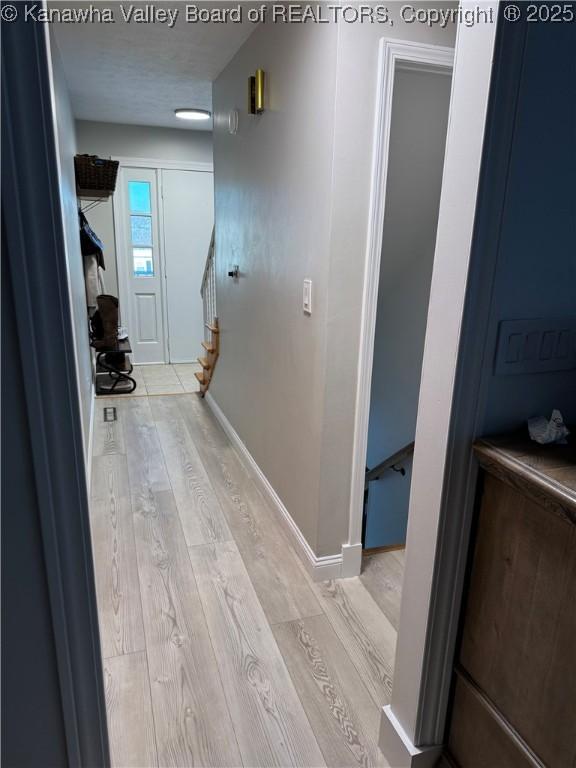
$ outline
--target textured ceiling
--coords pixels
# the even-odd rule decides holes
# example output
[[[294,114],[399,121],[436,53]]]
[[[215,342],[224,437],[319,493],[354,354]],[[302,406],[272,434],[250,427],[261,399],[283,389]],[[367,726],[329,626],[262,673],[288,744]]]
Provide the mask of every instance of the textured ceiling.
[[[180,107],[195,107],[211,110],[211,83],[219,74],[254,29],[254,25],[245,20],[241,23],[188,23],[185,18],[185,6],[191,3],[173,2],[141,3],[90,3],[68,2],[49,2],[49,8],[81,8],[112,9],[116,23],[54,23],[52,27],[62,59],[70,91],[73,111],[77,119],[202,130],[212,130],[212,121],[195,123],[175,119],[173,110]],[[180,13],[173,29],[162,23],[125,23],[120,5],[127,11],[132,6],[151,9],[179,9]],[[210,7],[232,5],[224,3],[212,3]]]

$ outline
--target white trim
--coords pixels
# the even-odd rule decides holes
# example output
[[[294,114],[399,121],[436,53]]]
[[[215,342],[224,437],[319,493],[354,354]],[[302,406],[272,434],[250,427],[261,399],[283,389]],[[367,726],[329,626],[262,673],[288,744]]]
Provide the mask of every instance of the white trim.
[[[95,404],[96,399],[95,384],[95,372],[93,375],[91,390],[91,403],[89,423],[89,435],[87,449],[85,459],[85,470],[88,496],[90,496],[91,489],[92,467],[93,442],[94,432]]]
[[[157,194],[158,228],[158,240],[161,252],[161,286],[162,318],[164,333],[164,360],[165,364],[172,364],[170,349],[170,341],[168,317],[168,296],[167,279],[165,231],[164,190],[163,186],[164,180],[162,168],[156,168],[156,174]]]
[[[132,311],[128,287],[129,283],[126,261],[126,216],[123,189],[123,168],[120,167],[115,191],[112,197],[113,222],[116,256],[117,279],[120,310],[120,323],[127,328],[129,333],[134,333],[130,327]]]
[[[365,263],[356,400],[348,540],[350,546],[361,542],[370,400],[380,267],[385,211],[385,199],[388,163],[394,78],[397,67],[439,72],[451,73],[455,54],[452,48],[384,39],[380,40],[376,104],[367,249]]]
[[[155,194],[152,201],[155,207],[156,219],[156,226],[158,234],[157,256],[160,284],[160,295],[163,338],[164,358],[162,362],[145,363],[138,361],[137,365],[146,364],[169,364],[169,354],[166,301],[166,289],[164,251],[164,232],[162,182],[161,170],[155,167],[144,165],[120,165],[116,189],[112,197],[114,234],[116,250],[116,259],[119,301],[121,316],[121,324],[128,328],[129,334],[133,334],[135,325],[133,314],[134,307],[131,299],[130,278],[127,260],[127,254],[128,232],[127,228],[128,216],[125,201],[124,173],[134,168],[144,168],[154,173]]]
[[[469,283],[471,253],[491,78],[496,23],[458,27],[446,148],[418,409],[400,618],[390,710],[412,744],[438,745],[442,742],[458,619],[467,541],[462,535],[453,547],[450,523],[468,514],[472,495],[447,498],[448,491],[461,483],[471,491],[474,479],[459,457],[468,461],[471,436],[461,434],[461,420],[470,416],[461,409],[462,396],[475,400],[479,386],[468,376],[456,389],[457,374],[462,364],[462,350],[481,351],[482,338],[470,346],[468,337],[462,337],[464,312],[469,291],[474,292],[479,286]],[[474,319],[475,336],[485,336],[487,327],[479,310]],[[386,735],[391,732],[383,722],[380,743],[387,757]],[[497,1],[484,4],[493,8],[496,16]]]
[[[213,173],[213,164],[208,162],[192,161],[172,161],[157,159],[120,156],[111,156],[111,159],[119,162],[121,167],[146,168],[160,170],[176,170],[206,172]]]
[[[362,562],[362,553],[363,551],[361,542],[356,544],[346,544],[342,546],[342,560],[341,577],[346,578],[360,575]]]
[[[388,704],[382,710],[380,723],[379,746],[385,755],[388,763],[395,768],[433,768],[442,752],[442,748],[437,746],[418,748],[411,741],[392,711]]]
[[[269,481],[211,394],[207,393],[205,397],[205,401],[236,449],[244,465],[257,482],[262,493],[270,502],[277,512],[284,529],[288,534],[294,547],[309,575],[315,581],[319,581],[338,578],[343,575],[343,553],[320,557],[315,554],[294,520]]]

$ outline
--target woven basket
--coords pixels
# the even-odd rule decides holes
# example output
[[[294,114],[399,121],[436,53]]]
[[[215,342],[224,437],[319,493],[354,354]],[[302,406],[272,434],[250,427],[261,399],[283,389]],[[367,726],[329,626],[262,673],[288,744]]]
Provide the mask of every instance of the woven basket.
[[[79,196],[86,195],[93,195],[102,197],[106,197],[112,194],[115,189],[118,170],[119,162],[107,159],[100,158],[95,155],[76,155],[74,159],[77,193]]]

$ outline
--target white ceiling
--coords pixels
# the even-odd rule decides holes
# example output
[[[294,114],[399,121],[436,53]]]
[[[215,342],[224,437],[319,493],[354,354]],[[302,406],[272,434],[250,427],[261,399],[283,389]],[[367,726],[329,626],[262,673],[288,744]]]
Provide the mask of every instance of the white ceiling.
[[[76,119],[201,130],[212,130],[212,120],[198,123],[179,120],[174,116],[174,109],[184,107],[212,108],[211,84],[256,27],[244,17],[243,23],[188,23],[185,19],[185,2],[123,3],[125,9],[132,5],[181,10],[174,28],[158,23],[126,23],[123,19],[119,2],[95,3],[90,4],[96,8],[113,8],[115,23],[56,23],[52,26],[67,78],[74,113]],[[49,2],[49,8],[89,7],[89,2]],[[231,5],[231,3],[214,3],[212,7]]]

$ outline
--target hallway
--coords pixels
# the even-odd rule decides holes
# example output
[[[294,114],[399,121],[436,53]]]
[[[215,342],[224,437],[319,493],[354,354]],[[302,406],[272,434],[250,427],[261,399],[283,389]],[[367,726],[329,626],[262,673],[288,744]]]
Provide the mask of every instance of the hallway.
[[[274,515],[204,402],[192,394],[98,400],[96,405],[91,498],[91,521],[112,762],[116,768],[132,766],[359,766],[387,765],[377,747],[380,707],[389,701],[395,645],[402,558],[396,553],[373,555],[363,577],[314,585],[308,577]],[[103,423],[102,407],[116,405],[118,421]]]

